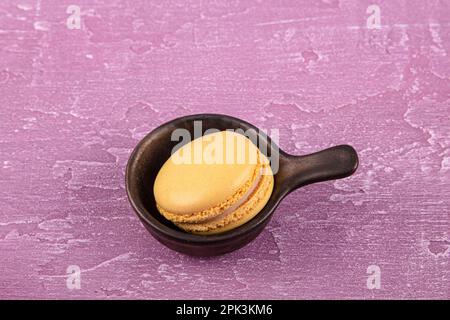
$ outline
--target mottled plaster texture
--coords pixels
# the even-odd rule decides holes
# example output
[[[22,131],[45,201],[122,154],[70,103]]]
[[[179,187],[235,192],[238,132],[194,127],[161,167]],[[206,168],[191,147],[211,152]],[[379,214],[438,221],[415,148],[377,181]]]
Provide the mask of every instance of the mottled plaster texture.
[[[5,0],[0,2],[0,298],[142,298],[146,299],[343,298],[429,298],[448,299],[450,295],[450,220],[450,1],[397,0],[383,1],[348,0],[210,1]],[[130,152],[142,137],[163,122],[184,115],[207,112],[234,115],[265,129],[279,129],[281,148],[293,154],[305,154],[345,142],[354,146],[360,154],[360,169],[349,179],[312,185],[295,191],[282,202],[264,232],[244,249],[215,258],[194,258],[171,251],[152,238],[138,220],[128,203],[124,187],[124,169]],[[367,288],[367,269],[374,264],[381,272],[380,289]],[[81,269],[80,288],[67,287],[67,268],[74,264]],[[80,29],[70,18],[69,4],[80,7]],[[371,3],[379,7],[379,24],[374,10]]]

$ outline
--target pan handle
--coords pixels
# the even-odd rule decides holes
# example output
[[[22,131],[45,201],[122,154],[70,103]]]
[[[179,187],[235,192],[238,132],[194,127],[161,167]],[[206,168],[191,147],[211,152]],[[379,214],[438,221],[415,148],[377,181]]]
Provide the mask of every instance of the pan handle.
[[[301,156],[287,155],[280,167],[280,171],[282,179],[281,186],[285,194],[306,185],[323,181],[345,178],[351,175],[356,171],[359,162],[357,153],[353,147],[348,145],[339,145],[312,154]]]

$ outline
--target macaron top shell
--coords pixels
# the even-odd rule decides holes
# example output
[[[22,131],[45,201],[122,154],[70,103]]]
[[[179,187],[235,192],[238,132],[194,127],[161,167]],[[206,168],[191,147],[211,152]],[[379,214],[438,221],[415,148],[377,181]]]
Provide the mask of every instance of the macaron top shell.
[[[241,134],[229,131],[222,131],[209,134],[196,139],[177,150],[164,164],[157,175],[154,186],[155,199],[160,209],[168,211],[173,214],[183,216],[197,213],[220,207],[217,213],[233,203],[237,193],[243,193],[250,187],[257,176],[256,171],[261,168],[258,148],[247,138]]]

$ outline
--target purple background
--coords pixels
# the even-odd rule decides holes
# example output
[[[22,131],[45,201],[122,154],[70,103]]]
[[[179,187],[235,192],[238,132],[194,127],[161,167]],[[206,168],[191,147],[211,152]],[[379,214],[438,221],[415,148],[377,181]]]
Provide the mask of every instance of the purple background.
[[[0,298],[403,298],[450,298],[450,267],[449,263],[450,157],[450,1],[375,1],[381,8],[381,29],[366,28],[368,1],[319,0],[247,1],[83,1],[19,1],[0,1]],[[141,137],[160,124],[177,116],[206,112],[223,113],[240,117],[264,129],[279,128],[281,148],[291,153],[304,154],[342,143],[353,144],[360,154],[360,168],[352,178],[309,186],[291,194],[282,202],[266,230],[253,243],[236,252],[216,258],[194,258],[173,252],[156,242],[141,225],[127,201],[124,186],[124,169],[129,154]],[[82,12],[82,30],[69,30],[66,26],[68,4],[80,5]],[[66,268],[78,264],[82,270],[80,291],[66,288]],[[378,265],[381,270],[381,289],[369,290],[366,286],[368,265]]]

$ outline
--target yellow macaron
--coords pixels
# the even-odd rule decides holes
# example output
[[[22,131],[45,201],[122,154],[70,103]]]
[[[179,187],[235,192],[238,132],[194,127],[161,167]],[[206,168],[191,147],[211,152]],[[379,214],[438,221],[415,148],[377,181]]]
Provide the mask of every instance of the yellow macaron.
[[[202,136],[183,146],[172,154],[159,171],[154,184],[154,194],[158,209],[163,216],[187,232],[199,234],[214,234],[224,232],[240,226],[251,219],[264,208],[272,193],[274,182],[273,174],[268,159],[251,140],[241,134],[230,131],[221,131]]]

